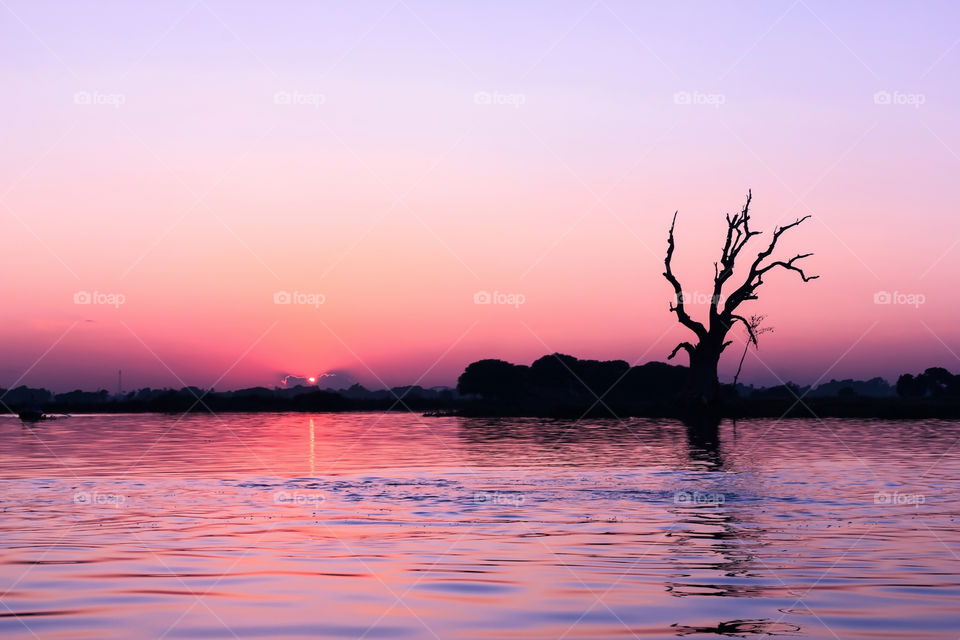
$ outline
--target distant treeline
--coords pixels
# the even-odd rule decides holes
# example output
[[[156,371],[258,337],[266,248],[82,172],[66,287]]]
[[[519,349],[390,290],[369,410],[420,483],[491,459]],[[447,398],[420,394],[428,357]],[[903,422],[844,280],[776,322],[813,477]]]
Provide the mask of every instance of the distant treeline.
[[[457,388],[405,386],[384,390],[368,390],[358,384],[346,389],[335,390],[306,386],[287,388],[257,387],[232,391],[217,391],[189,386],[181,389],[146,389],[111,395],[107,390],[58,393],[22,386],[9,390],[0,389],[0,411],[38,409],[50,414],[65,413],[285,411],[374,411],[397,410],[480,416],[620,417],[676,415],[688,368],[656,362],[633,366],[623,360],[606,361],[582,360],[565,354],[543,356],[528,366],[490,359],[473,362],[459,378]],[[894,387],[880,377],[867,380],[832,380],[813,388],[791,384],[762,388],[726,385],[722,389],[722,412],[729,416],[960,417],[960,378],[941,368],[931,368],[917,375],[903,374]]]
[[[566,417],[639,416],[676,415],[681,402],[681,391],[686,380],[687,368],[656,362],[633,366],[622,360],[608,361],[580,360],[568,355],[555,354],[538,359],[530,367],[497,360],[482,360],[469,365],[459,379],[457,389],[465,399],[460,413],[478,415],[521,415]],[[932,368],[917,376],[903,374],[894,387],[880,377],[867,380],[832,380],[814,387],[789,384],[763,388],[740,385],[721,385],[721,411],[726,416],[785,417],[960,417],[960,378],[941,368]]]
[[[395,387],[389,390],[369,391],[358,384],[349,388],[336,391],[319,389],[314,386],[298,386],[290,388],[276,388],[256,387],[232,391],[216,391],[194,387],[186,387],[179,389],[156,389],[146,388],[122,394],[111,394],[105,390],[90,392],[77,390],[72,392],[55,394],[45,389],[34,389],[22,386],[8,391],[0,389],[0,411],[6,410],[3,405],[15,411],[27,409],[40,409],[48,414],[158,412],[182,413],[188,411],[204,412],[313,411],[412,410],[416,411],[451,410],[455,408],[457,396],[455,390],[447,388],[426,389],[418,386]]]

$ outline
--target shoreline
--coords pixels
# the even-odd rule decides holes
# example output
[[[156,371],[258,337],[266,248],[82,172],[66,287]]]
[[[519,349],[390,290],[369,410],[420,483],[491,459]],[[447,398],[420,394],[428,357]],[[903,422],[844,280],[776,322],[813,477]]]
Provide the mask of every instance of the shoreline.
[[[72,415],[102,415],[107,416],[153,414],[182,415],[186,414],[327,413],[414,413],[426,418],[439,417],[481,418],[600,419],[653,418],[683,419],[685,413],[670,405],[642,403],[624,406],[608,404],[585,405],[565,404],[507,405],[474,401],[452,402],[427,402],[417,398],[387,401],[359,401],[341,397],[342,402],[330,403],[289,402],[256,404],[224,402],[220,399],[175,403],[179,406],[130,406],[126,403],[81,406],[52,403],[41,407],[48,420],[64,419]],[[789,398],[759,401],[733,402],[720,405],[711,415],[720,419],[788,418],[812,419],[833,418],[905,420],[928,419],[960,419],[960,402],[954,399],[914,398],[895,397],[867,399],[807,398]],[[17,418],[16,407],[13,411],[1,411],[0,416]]]

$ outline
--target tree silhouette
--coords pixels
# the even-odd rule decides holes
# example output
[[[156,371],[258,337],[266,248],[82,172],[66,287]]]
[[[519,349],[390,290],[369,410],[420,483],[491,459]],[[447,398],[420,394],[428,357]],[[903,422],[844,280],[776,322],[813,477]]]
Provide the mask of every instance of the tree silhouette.
[[[675,212],[669,231],[664,276],[673,287],[677,301],[668,307],[681,323],[696,335],[696,343],[682,342],[674,348],[668,359],[673,359],[681,349],[687,351],[690,360],[688,382],[683,394],[686,404],[711,405],[716,403],[719,391],[718,366],[721,354],[732,342],[725,338],[735,323],[740,322],[746,327],[751,341],[757,340],[754,330],[747,319],[735,312],[745,302],[758,299],[757,290],[764,282],[764,277],[777,268],[797,272],[805,283],[819,276],[808,276],[796,263],[813,253],[799,254],[787,260],[766,261],[772,255],[781,236],[811,216],[804,216],[787,225],[775,228],[768,247],[756,255],[743,282],[720,304],[724,286],[734,274],[735,263],[751,238],[762,233],[751,229],[749,208],[752,200],[752,192],[748,191],[746,202],[739,214],[726,214],[727,231],[719,262],[714,263],[714,280],[707,325],[691,318],[685,306],[683,288],[672,270],[671,264],[675,248],[674,232],[677,216]]]

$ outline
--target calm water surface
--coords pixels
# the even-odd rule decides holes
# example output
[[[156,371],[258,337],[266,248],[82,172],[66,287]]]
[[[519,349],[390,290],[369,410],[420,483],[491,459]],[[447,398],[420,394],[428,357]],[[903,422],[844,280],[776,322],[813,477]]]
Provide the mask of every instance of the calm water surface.
[[[642,420],[586,422],[425,418],[406,414],[202,416],[82,416],[30,426],[0,417],[0,637],[5,639],[434,638],[668,638],[682,636],[837,638],[957,638],[960,633],[960,462],[960,422],[754,421],[722,424],[717,439],[691,434],[679,422]]]

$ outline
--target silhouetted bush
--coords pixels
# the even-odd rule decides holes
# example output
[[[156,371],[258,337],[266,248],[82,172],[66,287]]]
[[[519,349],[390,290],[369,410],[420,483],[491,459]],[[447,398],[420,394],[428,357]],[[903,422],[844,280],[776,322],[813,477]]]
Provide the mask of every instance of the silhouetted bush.
[[[903,397],[932,397],[941,398],[945,397],[954,398],[960,397],[960,377],[952,374],[943,367],[932,367],[915,377],[910,374],[901,375],[898,380],[896,386],[897,393]]]

